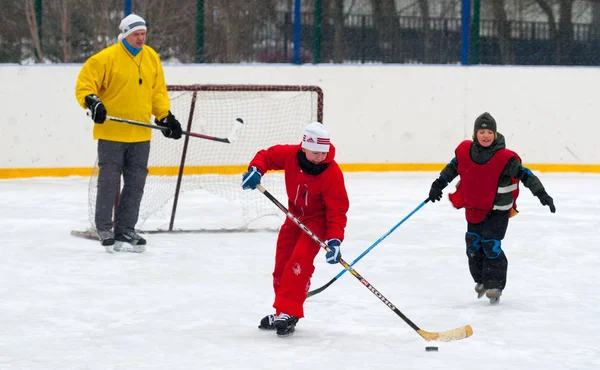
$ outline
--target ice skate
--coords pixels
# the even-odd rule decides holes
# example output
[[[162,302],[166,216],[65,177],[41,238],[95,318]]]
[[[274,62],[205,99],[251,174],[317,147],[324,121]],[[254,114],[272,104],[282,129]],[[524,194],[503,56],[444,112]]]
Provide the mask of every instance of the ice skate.
[[[106,250],[107,253],[113,253],[115,252],[114,247],[115,241],[114,234],[112,231],[108,230],[99,230],[97,233],[102,246],[104,246]]]
[[[276,330],[276,328],[274,324],[276,316],[275,314],[271,314],[266,316],[262,319],[258,328],[264,330]]]
[[[146,240],[136,233],[132,231],[127,231],[127,232],[116,234],[114,238],[115,241],[114,250],[118,252],[122,252],[143,253],[145,250]]]
[[[502,289],[488,289],[485,293],[490,302],[490,304],[495,304],[499,303],[500,296],[502,295]]]
[[[277,335],[281,337],[288,336],[292,335],[295,331],[295,327],[298,321],[298,318],[284,313],[281,313],[275,318],[274,325],[277,331]]]
[[[474,289],[477,294],[477,298],[479,299],[483,297],[485,295],[486,291],[486,290],[483,283],[476,283]]]

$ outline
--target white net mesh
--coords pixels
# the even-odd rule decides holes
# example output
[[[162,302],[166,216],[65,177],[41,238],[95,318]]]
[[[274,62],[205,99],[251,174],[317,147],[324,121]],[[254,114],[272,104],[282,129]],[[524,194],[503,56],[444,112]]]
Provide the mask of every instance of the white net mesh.
[[[171,110],[186,131],[222,138],[229,137],[238,117],[243,120],[231,143],[226,143],[185,136],[178,140],[167,139],[157,130],[153,130],[149,163],[149,173],[142,201],[137,229],[151,230],[240,230],[256,228],[277,228],[281,222],[281,212],[259,191],[245,191],[241,189],[241,175],[257,151],[276,144],[295,143],[300,142],[303,127],[310,122],[322,119],[322,91],[317,87],[305,86],[209,85],[188,86],[170,86]],[[285,205],[286,197],[282,173],[272,172],[263,177],[262,184]],[[93,229],[98,168],[96,163],[89,187],[89,215]],[[183,162],[183,176],[178,175]],[[264,216],[275,216],[268,220]]]

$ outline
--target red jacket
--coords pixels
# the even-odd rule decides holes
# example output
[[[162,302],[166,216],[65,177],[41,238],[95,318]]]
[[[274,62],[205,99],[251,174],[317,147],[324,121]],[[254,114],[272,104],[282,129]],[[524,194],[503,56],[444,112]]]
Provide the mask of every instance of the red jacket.
[[[323,220],[326,224],[325,240],[336,238],[343,242],[347,218],[346,214],[349,208],[349,202],[342,171],[334,160],[335,152],[335,147],[331,145],[327,157],[322,163],[328,163],[328,167],[321,173],[315,176],[304,173],[298,163],[298,153],[301,149],[301,144],[294,145],[276,145],[258,152],[250,163],[249,167],[256,166],[263,176],[268,170],[284,170],[284,174],[288,201],[288,210],[302,222]]]

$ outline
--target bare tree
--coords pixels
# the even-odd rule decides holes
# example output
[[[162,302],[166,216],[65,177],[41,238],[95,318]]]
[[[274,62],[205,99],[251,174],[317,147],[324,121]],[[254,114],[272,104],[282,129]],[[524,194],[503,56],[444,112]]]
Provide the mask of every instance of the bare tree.
[[[570,65],[572,62],[572,53],[574,38],[574,30],[572,18],[573,0],[561,0],[559,8],[559,23],[557,39],[557,64],[564,65]]]
[[[60,8],[60,12],[61,38],[62,50],[63,62],[68,63],[72,62],[71,47],[70,39],[71,33],[71,28],[70,9],[72,8],[69,0],[62,0],[58,2]]]
[[[592,31],[593,35],[597,38],[600,37],[600,0],[590,0],[592,3]]]
[[[342,63],[346,54],[345,50],[344,35],[344,14],[343,10],[344,0],[334,0],[331,7],[332,11],[332,15],[334,27],[333,57],[332,55],[333,63]]]
[[[123,17],[123,13],[117,10],[119,8],[115,6],[115,0],[112,0],[112,4],[108,1],[98,1],[89,4],[90,16],[89,20],[92,24],[93,34],[88,36],[91,41],[91,45],[92,53],[96,53],[109,45],[116,40],[119,32],[118,27],[120,21]]]
[[[394,39],[395,31],[399,26],[397,19],[396,5],[394,0],[371,0],[371,3],[373,11],[374,23],[377,33],[378,43],[379,47],[383,50],[389,49],[393,43],[399,41]],[[383,62],[390,61],[390,54],[383,52]]]
[[[563,65],[571,63],[571,55],[573,40],[573,29],[572,14],[573,0],[558,0],[559,10],[559,22],[557,27],[556,17],[555,17],[551,0],[535,0],[544,13],[546,14],[550,30],[553,40],[553,44],[555,52],[555,58],[556,64]]]
[[[502,64],[515,64],[514,53],[511,40],[511,26],[507,19],[504,0],[491,0],[494,16],[498,26],[498,37],[500,53]]]
[[[423,45],[424,49],[423,62],[426,63],[431,63],[432,59],[431,51],[432,47],[431,32],[430,18],[429,5],[429,0],[419,0],[419,6],[422,20],[423,24]]]
[[[34,57],[38,63],[43,61],[43,58],[41,42],[39,35],[39,27],[42,26],[37,24],[36,15],[34,7],[34,0],[24,0],[25,8],[25,14],[30,33],[35,51]]]
[[[24,14],[24,5],[22,1],[4,0],[0,0],[0,26],[0,63],[4,63],[8,62],[17,63],[21,62],[23,56],[22,54],[28,45],[29,35],[30,33],[26,22],[23,22]]]

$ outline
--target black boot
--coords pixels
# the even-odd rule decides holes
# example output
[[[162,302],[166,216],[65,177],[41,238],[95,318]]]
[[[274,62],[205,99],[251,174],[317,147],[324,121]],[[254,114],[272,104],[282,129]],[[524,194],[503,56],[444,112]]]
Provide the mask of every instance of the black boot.
[[[299,319],[296,317],[288,315],[284,313],[281,313],[275,318],[274,325],[277,331],[277,336],[288,336],[294,333],[296,325]]]
[[[114,247],[115,241],[114,234],[112,231],[108,230],[98,230],[97,232],[101,243],[105,248],[107,253],[114,253],[115,251],[113,245]]]
[[[476,283],[474,289],[477,294],[477,298],[479,299],[483,297],[484,294],[485,296],[486,290],[486,289],[483,283]]]
[[[486,296],[489,300],[491,305],[492,304],[498,304],[500,299],[500,297],[502,294],[502,289],[488,289],[486,292]]]
[[[271,314],[266,316],[262,319],[258,328],[264,330],[275,330],[276,328],[274,324],[276,316],[275,314]]]
[[[114,251],[120,251],[138,253],[143,253],[145,250],[146,240],[138,234],[132,231],[127,231],[122,233],[115,233],[115,242]],[[131,245],[129,246],[125,246],[124,243]]]

